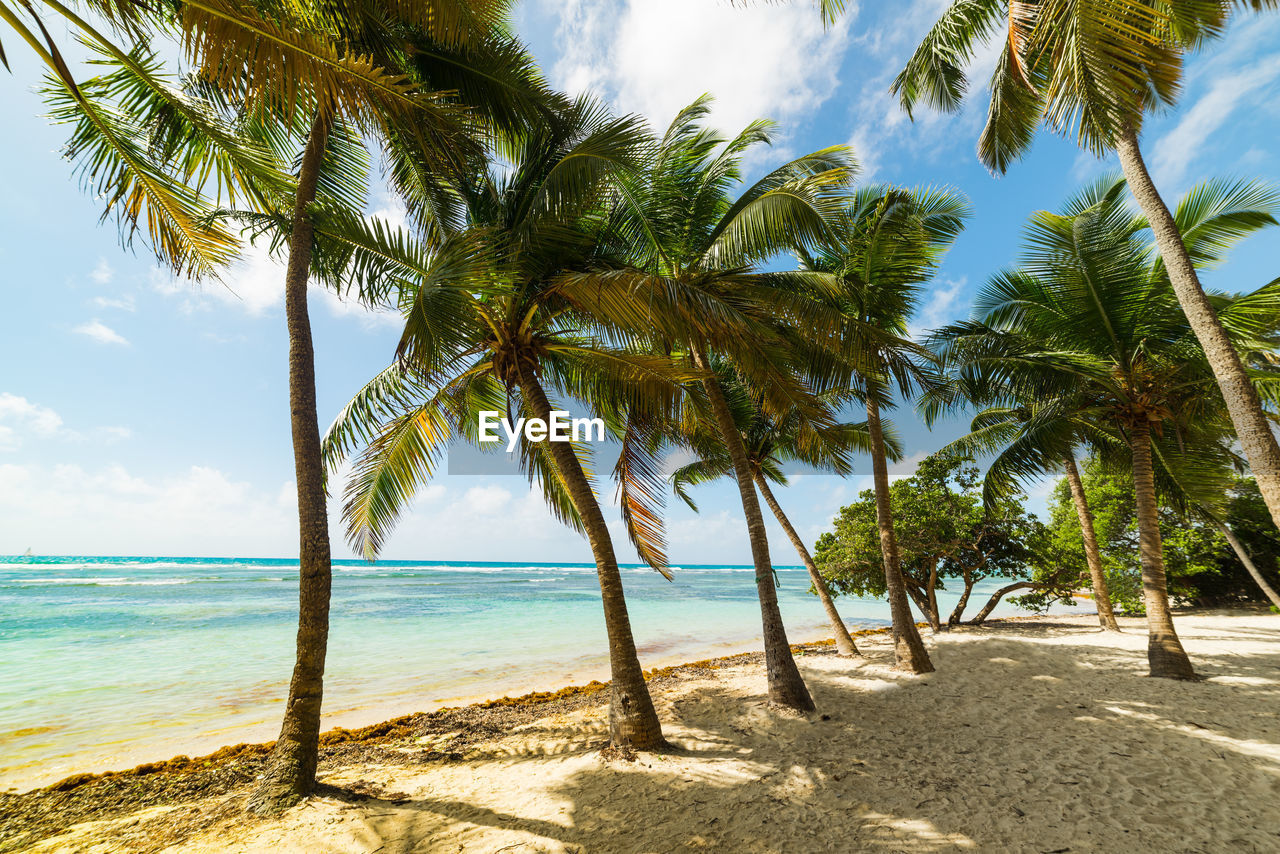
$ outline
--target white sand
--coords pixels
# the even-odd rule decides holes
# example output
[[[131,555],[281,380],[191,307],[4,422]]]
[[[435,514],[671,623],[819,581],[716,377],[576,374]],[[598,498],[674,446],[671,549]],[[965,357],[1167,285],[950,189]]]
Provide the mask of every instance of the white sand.
[[[820,712],[804,719],[767,708],[759,667],[725,669],[656,697],[666,731],[680,753],[605,762],[594,748],[604,733],[598,711],[540,721],[455,764],[413,766],[389,749],[385,764],[347,769],[325,781],[342,785],[364,780],[409,797],[405,803],[316,798],[274,821],[248,823],[235,811],[215,829],[167,850],[177,852],[343,852],[656,852],[928,852],[957,850],[1031,852],[1280,852],[1280,615],[1178,617],[1178,630],[1204,682],[1188,683],[1146,678],[1144,624],[1127,619],[1123,636],[1102,634],[1092,617],[1052,618],[927,637],[938,672],[921,678],[895,673],[884,637],[863,638],[866,661],[814,655],[799,660]],[[119,851],[109,837],[136,836],[115,823],[78,828],[33,850]]]

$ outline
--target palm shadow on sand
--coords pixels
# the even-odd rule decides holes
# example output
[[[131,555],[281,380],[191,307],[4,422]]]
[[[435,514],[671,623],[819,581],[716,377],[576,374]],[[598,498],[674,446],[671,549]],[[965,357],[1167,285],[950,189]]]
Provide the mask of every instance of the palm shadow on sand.
[[[642,755],[635,763],[598,760],[553,784],[535,809],[498,809],[441,792],[397,801],[377,799],[350,804],[363,826],[359,837],[380,854],[435,851],[768,852],[1006,850],[1049,851],[1157,851],[1280,850],[1280,819],[1271,808],[1280,792],[1280,645],[1259,654],[1192,655],[1206,682],[1190,683],[1146,678],[1142,653],[1091,643],[1097,633],[1075,624],[1032,630],[1027,625],[955,634],[961,642],[936,645],[937,673],[915,678],[888,670],[887,650],[877,649],[866,663],[822,655],[800,659],[820,712],[803,719],[767,709],[761,696],[744,699],[713,684],[677,693],[663,710],[681,748],[667,756]],[[542,757],[579,755],[599,748],[590,727],[569,734],[546,724],[555,747],[549,751],[496,750],[475,767],[483,777],[487,761],[517,763],[507,770],[537,784]],[[1275,644],[1280,633],[1242,627],[1219,635]]]

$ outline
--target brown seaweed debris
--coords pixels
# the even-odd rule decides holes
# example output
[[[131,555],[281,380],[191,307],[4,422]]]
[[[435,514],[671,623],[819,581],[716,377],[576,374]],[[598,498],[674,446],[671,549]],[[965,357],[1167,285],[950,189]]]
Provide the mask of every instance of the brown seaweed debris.
[[[74,775],[43,788],[19,794],[0,792],[0,853],[20,849],[83,822],[120,818],[151,807],[174,806],[181,808],[151,821],[157,824],[150,838],[170,844],[209,825],[235,807],[263,768],[274,742],[231,745],[200,757],[179,756],[163,761],[146,763],[127,770]],[[321,775],[358,764],[385,762],[387,748],[399,749],[398,761],[426,763],[460,761],[469,748],[502,738],[514,728],[548,717],[606,704],[608,683],[595,681],[550,692],[536,692],[410,715],[355,729],[336,728],[321,734]],[[711,677],[719,669],[763,662],[763,654],[756,652],[696,661],[646,672],[646,677],[657,691],[678,681]],[[420,747],[418,738],[451,733],[447,751]],[[797,654],[829,654],[833,640],[792,646]],[[199,816],[216,798],[219,805],[206,820]],[[855,637],[883,633],[888,629],[855,631]],[[148,850],[152,845],[139,845],[138,850]]]

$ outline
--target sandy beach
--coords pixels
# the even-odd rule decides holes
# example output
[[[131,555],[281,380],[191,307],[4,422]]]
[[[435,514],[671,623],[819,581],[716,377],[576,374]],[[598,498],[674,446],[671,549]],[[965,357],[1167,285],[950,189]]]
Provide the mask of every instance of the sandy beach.
[[[568,691],[543,703],[501,703],[403,720],[378,732],[332,737],[321,768],[322,793],[276,820],[249,819],[239,809],[259,756],[250,748],[235,757],[104,778],[62,791],[5,797],[7,850],[98,852],[593,852],[1094,851],[1280,851],[1280,818],[1273,809],[1280,787],[1280,616],[1258,613],[1181,615],[1178,630],[1204,681],[1192,683],[1147,678],[1143,621],[1125,619],[1121,636],[1100,633],[1091,616],[1022,619],[953,631],[928,639],[939,672],[920,677],[895,673],[884,635],[861,637],[864,659],[841,659],[819,646],[802,647],[799,661],[819,709],[806,718],[774,711],[764,703],[764,678],[757,656],[743,656],[671,670],[654,679],[655,698],[674,749],[669,754],[603,755],[602,694]],[[147,792],[132,807],[88,809],[129,791]],[[202,774],[224,782],[213,787],[190,783]]]

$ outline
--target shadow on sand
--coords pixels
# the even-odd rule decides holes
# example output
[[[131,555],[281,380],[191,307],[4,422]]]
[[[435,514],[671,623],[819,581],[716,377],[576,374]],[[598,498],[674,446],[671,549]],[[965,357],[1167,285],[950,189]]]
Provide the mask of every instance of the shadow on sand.
[[[600,727],[541,725],[514,746],[500,746],[470,763],[467,796],[433,787],[412,797],[373,798],[340,789],[331,790],[362,849],[387,854],[442,851],[671,852],[693,851],[760,852],[938,851],[1159,852],[1280,851],[1280,651],[1280,624],[1184,630],[1203,682],[1187,683],[1145,677],[1143,628],[1135,620],[1118,646],[1079,624],[1024,624],[955,633],[934,647],[938,673],[916,678],[891,671],[886,648],[874,648],[863,662],[816,655],[800,659],[820,713],[801,718],[766,708],[762,696],[742,697],[741,686],[759,681],[759,674],[730,673],[667,697],[662,715],[679,749],[668,755],[643,755],[633,762],[599,760]],[[484,780],[528,779],[529,799],[504,796],[505,812],[485,804]],[[1204,652],[1223,640],[1239,642],[1233,654]],[[569,774],[547,762],[576,761]]]

